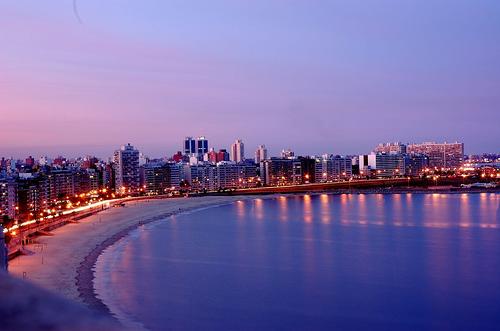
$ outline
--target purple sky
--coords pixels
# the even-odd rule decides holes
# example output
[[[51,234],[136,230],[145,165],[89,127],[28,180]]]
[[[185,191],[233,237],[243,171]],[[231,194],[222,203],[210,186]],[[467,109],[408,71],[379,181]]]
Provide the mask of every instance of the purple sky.
[[[152,157],[170,155],[179,148],[185,135],[206,135],[212,147],[226,148],[237,138],[242,138],[251,154],[258,144],[266,144],[274,155],[285,146],[304,154],[369,152],[378,142],[395,141],[411,142],[464,140],[467,153],[500,151],[500,1],[460,0],[415,1],[399,0],[356,0],[334,1],[254,0],[226,1],[80,0],[76,2],[81,24],[73,9],[72,0],[39,1],[35,0],[0,1],[0,155],[17,157],[47,154],[53,156],[59,152],[71,156],[83,154],[109,155],[121,144],[130,142]]]

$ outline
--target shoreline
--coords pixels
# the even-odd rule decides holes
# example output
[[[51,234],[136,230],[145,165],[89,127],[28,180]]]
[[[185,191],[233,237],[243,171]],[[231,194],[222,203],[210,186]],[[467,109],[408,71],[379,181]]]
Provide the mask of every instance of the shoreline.
[[[158,215],[144,221],[132,225],[108,238],[93,249],[80,264],[77,270],[76,285],[80,296],[83,302],[91,309],[109,316],[121,323],[121,321],[114,315],[110,309],[98,296],[95,290],[94,285],[95,274],[94,271],[99,256],[108,248],[127,236],[133,231],[143,225],[153,223],[170,217],[188,212],[194,212],[203,210],[208,207],[195,207],[190,209],[182,209],[164,214]],[[313,192],[273,194],[261,194],[238,196],[227,196],[238,198],[235,200],[209,206],[208,208],[226,205],[238,200],[250,200],[263,197],[269,199],[279,195],[287,195],[291,196],[308,194],[313,195],[329,194],[333,195],[352,194],[405,194],[409,193],[420,194],[463,194],[498,193],[499,189],[493,190],[469,190],[465,191],[450,190],[449,188],[439,189],[416,189],[398,188],[396,189],[381,188],[377,189],[355,189],[348,192],[343,191],[329,192],[313,191]]]
[[[127,202],[124,207],[111,208],[90,216],[76,223],[72,223],[59,227],[53,231],[53,236],[40,236],[35,238],[34,242],[24,247],[31,254],[18,256],[9,262],[9,274],[14,277],[27,280],[44,289],[102,312],[110,313],[107,307],[95,297],[93,286],[94,267],[96,259],[102,251],[141,225],[159,220],[181,213],[212,206],[231,203],[238,200],[245,200],[255,198],[250,196],[244,197],[234,196],[226,197],[203,197],[159,199]]]
[[[201,211],[208,208],[212,208],[231,204],[239,200],[251,200],[252,198],[247,196],[228,201],[206,206],[201,206],[183,209],[181,208],[177,211],[169,212],[152,217],[148,219],[132,225],[116,233],[99,244],[91,251],[79,265],[77,269],[76,286],[83,303],[92,310],[98,312],[106,314],[111,317],[118,320],[109,308],[98,296],[95,290],[94,283],[95,275],[94,270],[99,256],[108,248],[127,236],[133,231],[144,225],[167,219],[173,216],[191,212]]]
[[[34,244],[28,245],[28,249],[35,250],[37,246],[42,245],[42,250],[27,256],[20,256],[12,260],[13,264],[9,267],[11,275],[32,280],[43,288],[85,305],[92,310],[107,315],[118,321],[118,319],[98,296],[94,289],[95,267],[98,258],[104,250],[125,237],[140,226],[165,219],[175,215],[233,203],[238,200],[269,199],[281,195],[291,196],[309,194],[315,195],[326,194],[338,195],[345,194],[402,194],[409,193],[422,194],[499,193],[499,189],[493,190],[456,191],[447,189],[437,190],[416,190],[399,188],[395,190],[387,189],[372,190],[362,190],[319,192],[308,192],[273,194],[202,196],[198,197],[158,199],[126,202],[125,207],[111,208],[87,217],[76,224],[67,224],[55,230],[53,237],[37,237]],[[48,260],[43,258],[48,250]],[[56,248],[52,253],[51,248]]]
[[[429,194],[435,193],[448,194],[460,194],[464,193],[468,194],[487,193],[500,193],[500,186],[493,188],[461,188],[449,186],[437,186],[425,187],[427,188],[412,186],[408,187],[404,186],[387,187],[347,188],[325,189],[308,189],[305,187],[298,186],[288,190],[289,189],[277,190],[278,187],[273,187],[268,191],[238,191],[222,193],[199,195],[200,196],[261,196],[272,195],[317,194],[392,194],[402,194],[406,193]]]
[[[189,196],[198,198],[205,197],[233,197],[238,196],[242,197],[280,195],[315,194],[330,194],[334,195],[345,194],[390,194],[419,193],[458,194],[465,193],[469,194],[486,193],[500,193],[500,186],[492,188],[462,188],[450,186],[431,186],[427,187],[413,186],[389,186],[367,187],[340,187],[335,189],[331,188],[329,189],[299,185],[290,187],[269,187],[257,189],[239,190],[218,192],[196,193]],[[43,235],[35,235],[39,228],[45,231],[49,232],[73,222],[78,221],[101,213],[106,209],[102,208],[69,215],[54,224],[48,224],[44,227],[38,225],[36,231],[24,235],[29,239],[27,243]],[[148,197],[149,196],[118,199],[113,201],[109,201],[107,209],[119,206],[123,204],[128,204],[142,202],[148,202],[154,200],[162,200],[171,199],[171,197],[161,195]],[[30,253],[24,251],[24,245],[19,244],[13,247],[9,247],[9,261],[25,253]],[[172,199],[179,199],[179,197]]]
[[[356,195],[360,194],[375,195],[379,194],[384,195],[392,195],[409,194],[421,195],[444,194],[456,195],[463,194],[498,194],[500,190],[476,190],[468,192],[461,192],[446,190],[442,190],[437,192],[426,190],[399,190],[396,192],[383,192],[370,190],[370,192],[362,191],[356,192],[312,192],[279,194],[253,195],[240,196],[234,201],[208,207],[194,208],[190,210],[184,210],[166,215],[153,218],[135,226],[124,234],[116,234],[116,238],[110,238],[111,242],[108,244],[104,242],[97,248],[98,252],[88,260],[84,266],[82,262],[82,268],[86,268],[86,272],[90,275],[94,274],[94,277],[90,277],[84,281],[91,283],[88,288],[82,289],[84,294],[87,295],[89,300],[87,304],[93,309],[99,309],[99,312],[104,313],[116,320],[125,327],[138,324],[139,326],[144,327],[141,322],[128,317],[126,313],[122,315],[120,310],[115,311],[113,301],[109,301],[109,295],[103,298],[109,305],[109,307],[98,297],[94,285],[95,275],[91,267],[96,265],[97,261],[103,252],[109,247],[115,244],[142,225],[153,223],[161,219],[185,213],[194,212],[199,212],[205,209],[231,204],[235,201],[260,199],[272,199],[281,196],[286,196],[291,198],[305,195],[318,196],[326,194],[337,196],[348,194]]]

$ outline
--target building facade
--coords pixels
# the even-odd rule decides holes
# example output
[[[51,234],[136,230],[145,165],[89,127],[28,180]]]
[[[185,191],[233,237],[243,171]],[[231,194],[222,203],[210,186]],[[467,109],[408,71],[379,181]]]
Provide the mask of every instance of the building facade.
[[[129,144],[128,144],[121,147],[121,149],[116,151],[114,155],[115,181],[115,191],[123,193],[134,193],[139,191],[140,187],[139,160],[139,151]]]
[[[268,152],[266,147],[264,146],[266,145],[259,145],[255,153],[255,163],[258,164],[262,161],[267,159],[268,157]]]
[[[373,153],[378,154],[376,153],[395,154],[406,154],[407,150],[407,149],[406,145],[399,142],[394,142],[396,143],[390,143],[380,144],[375,147],[373,151]]]
[[[358,160],[359,174],[362,175],[368,175],[372,169],[376,169],[376,154],[371,154],[365,155],[367,154],[363,155],[359,155]]]
[[[170,188],[170,180],[169,182],[170,175],[169,168],[165,167],[165,163],[154,163],[150,162],[152,163],[147,163],[144,167],[145,186],[144,190],[146,194],[151,195],[159,195],[164,194],[168,192]]]
[[[406,164],[406,158],[404,154],[396,154],[376,153],[376,163],[375,170],[376,168],[377,177],[394,177],[401,176],[405,174]]]
[[[352,160],[350,157],[346,157],[338,155],[323,155],[322,157],[316,159],[315,170],[315,181],[323,183],[330,182],[347,179],[352,177]]]
[[[424,171],[428,166],[428,157],[423,154],[419,154],[414,153],[410,154],[406,154],[405,171],[405,175],[408,176],[414,177],[422,175]]]
[[[197,148],[196,139],[195,139],[192,137],[187,137],[184,139],[183,148],[184,155],[190,156],[191,155],[197,155]]]
[[[5,178],[0,180],[0,215],[6,215],[11,218],[15,218],[16,214],[17,198],[17,192],[16,188],[17,188],[16,184],[14,180]]]
[[[201,137],[198,137],[196,142],[197,146],[197,153],[199,158],[202,158],[205,154],[209,152],[209,147],[208,140],[203,136],[199,136]]]
[[[230,156],[230,160],[237,163],[242,162],[243,162],[245,158],[244,149],[244,144],[242,140],[238,139],[231,145]]]
[[[409,153],[422,154],[427,155],[428,159],[429,167],[436,168],[443,168],[447,169],[452,168],[457,168],[461,166],[464,160],[464,144],[459,142],[451,143],[444,143],[427,142],[419,144],[409,144],[407,147],[407,152]]]
[[[265,160],[260,163],[260,173],[262,185],[269,186],[300,185],[300,184],[315,183],[316,161],[314,158],[302,157],[294,159],[286,158],[278,158],[272,157],[272,158]]]

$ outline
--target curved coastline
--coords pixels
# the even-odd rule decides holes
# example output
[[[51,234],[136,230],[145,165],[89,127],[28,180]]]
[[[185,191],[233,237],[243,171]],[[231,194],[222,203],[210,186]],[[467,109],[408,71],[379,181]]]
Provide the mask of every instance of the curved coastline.
[[[198,212],[208,208],[212,208],[227,205],[239,200],[270,199],[283,195],[288,196],[296,196],[309,195],[316,196],[326,194],[334,195],[351,194],[403,194],[407,193],[416,194],[431,194],[435,193],[458,194],[465,192],[460,192],[445,190],[435,192],[423,191],[402,190],[394,192],[395,191],[365,190],[367,191],[345,192],[309,192],[282,194],[257,195],[235,196],[225,196],[232,199],[229,201],[190,208],[164,213],[134,224],[122,230],[108,238],[95,247],[85,258],[80,264],[77,270],[76,283],[79,295],[83,302],[92,309],[99,312],[104,313],[123,323],[123,321],[115,315],[112,311],[99,297],[94,284],[96,263],[105,250],[129,235],[135,230],[144,225],[154,223],[176,215],[194,212]],[[485,193],[477,191],[467,192],[468,194]]]
[[[362,302],[366,292],[364,283],[377,291],[382,285],[365,277],[366,270],[374,270],[378,276],[379,265],[385,266],[389,275],[396,275],[385,282],[395,290],[383,292],[389,296],[404,298],[406,291],[429,297],[429,301],[421,300],[423,307],[434,298],[434,287],[424,295],[408,279],[409,274],[427,282],[434,269],[432,264],[423,269],[412,261],[428,261],[421,259],[410,259],[415,255],[428,259],[430,254],[445,252],[465,264],[468,271],[475,267],[455,254],[462,245],[455,240],[458,234],[468,239],[470,234],[475,233],[478,246],[488,249],[488,242],[483,240],[487,232],[493,241],[499,232],[489,229],[481,229],[479,234],[472,226],[495,221],[488,216],[497,210],[498,195],[492,194],[463,198],[457,195],[441,197],[419,194],[411,197],[411,201],[400,195],[394,197],[378,194],[352,199],[348,196],[311,199],[289,194],[284,209],[282,198],[262,201],[248,200],[225,207],[190,213],[140,227],[102,253],[97,260],[94,286],[98,295],[122,324],[136,322],[139,326],[162,330],[166,325],[175,328],[217,328],[226,326],[251,325],[257,330],[256,324],[238,324],[244,322],[261,320],[275,320],[278,326],[290,316],[285,312],[306,312],[305,306],[288,306],[289,302],[317,302],[316,290],[304,290],[312,288],[323,292],[327,284],[337,284],[323,307],[329,307],[340,312],[332,317],[330,309],[321,310],[314,306],[313,312],[320,312],[340,325],[352,325],[352,316],[359,316],[358,326],[379,324],[391,328],[394,311],[406,316],[406,307],[398,311],[398,300],[394,300],[395,306],[380,312],[388,314],[382,320],[372,314],[359,313],[358,305],[349,313],[342,310],[342,301],[350,301],[352,289],[360,284],[360,295],[353,301]],[[275,305],[266,296],[276,288],[276,293],[285,293],[284,289],[298,288],[293,300],[287,300],[283,310],[276,315]],[[399,263],[404,260],[405,268],[394,270],[392,255],[396,246],[404,254]],[[410,321],[416,326],[435,323],[431,315]],[[452,263],[441,275],[454,280],[456,263]],[[488,292],[495,283],[494,277],[488,276],[481,287]],[[441,220],[447,222],[449,230],[426,225],[427,221],[434,223]],[[434,239],[442,239],[445,232],[452,241],[436,247]],[[286,280],[282,289],[274,275],[281,273]],[[430,202],[436,209],[430,213],[421,212]],[[471,221],[466,230],[459,230],[464,218]],[[296,325],[311,325],[310,320],[299,318]],[[363,259],[367,251],[375,251],[374,259]],[[234,317],[224,318],[224,311],[233,311],[236,306]],[[463,215],[463,205],[479,207],[470,209]],[[408,327],[409,323],[401,319],[398,327]],[[494,304],[495,296],[490,295],[484,300]],[[371,268],[365,269],[366,260],[374,261]],[[465,272],[462,280],[467,283],[469,274]],[[244,300],[254,294],[258,298],[248,301]],[[294,280],[287,281],[294,274],[300,275]],[[244,319],[255,311],[255,318]],[[301,293],[310,299],[299,300]],[[323,219],[326,211],[332,218]],[[314,263],[308,264],[312,256],[316,259]],[[335,265],[325,261],[341,261]],[[463,313],[469,311],[465,303]],[[306,214],[312,216],[311,221],[307,220]],[[442,284],[435,283],[435,290]],[[279,304],[282,297],[277,295]],[[336,302],[341,302],[336,310]]]
[[[34,254],[30,256],[22,256],[15,259],[12,268],[13,274],[22,278],[27,271],[27,279],[32,279],[40,286],[76,301],[83,303],[92,309],[113,317],[118,320],[104,302],[98,297],[94,287],[94,271],[97,260],[104,250],[128,235],[140,226],[164,219],[179,214],[229,204],[239,200],[269,199],[283,194],[268,194],[270,195],[218,196],[172,199],[164,199],[153,201],[132,201],[126,204],[125,209],[117,208],[102,212],[83,220],[77,224],[69,224],[54,231],[55,237],[40,237],[38,245],[45,245],[41,254]],[[348,192],[304,192],[300,193],[284,194],[290,196],[298,195],[343,194]],[[400,194],[405,192],[364,192],[349,192],[349,193],[374,194]],[[439,191],[411,192],[406,193],[426,194],[433,193],[444,193]],[[447,192],[451,193],[485,193],[483,192]],[[30,248],[36,251],[36,244]],[[63,251],[62,255],[53,251]],[[496,190],[491,193],[500,193]],[[101,224],[101,215],[104,220]],[[43,258],[45,254],[45,265]]]
[[[144,225],[161,221],[173,216],[192,212],[196,212],[204,210],[208,208],[213,208],[230,204],[242,199],[236,198],[229,201],[191,208],[184,209],[180,208],[179,210],[158,215],[131,225],[108,238],[95,247],[91,251],[80,264],[77,269],[76,284],[79,295],[83,302],[91,309],[108,315],[116,319],[116,317],[105,303],[99,298],[94,286],[95,273],[94,273],[96,264],[99,257],[107,248],[115,244],[122,239],[126,237],[133,231]],[[244,200],[253,199],[250,197],[243,197]]]
[[[9,272],[12,276],[28,280],[40,287],[58,295],[90,307],[92,309],[111,315],[109,310],[95,295],[93,285],[94,268],[95,262],[102,251],[141,225],[159,220],[181,213],[218,205],[231,203],[235,201],[256,198],[248,196],[242,197],[238,196],[220,197],[169,198],[126,202],[125,207],[111,208],[83,219],[77,223],[68,224],[53,230],[50,236],[41,236],[36,238],[34,242],[26,246],[25,250],[29,254],[18,256],[9,263]]]

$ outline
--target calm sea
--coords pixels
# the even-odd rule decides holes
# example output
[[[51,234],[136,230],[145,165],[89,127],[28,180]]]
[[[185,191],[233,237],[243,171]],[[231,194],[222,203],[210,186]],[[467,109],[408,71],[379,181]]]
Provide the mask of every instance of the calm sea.
[[[153,330],[463,330],[500,330],[500,193],[476,194],[310,195],[248,200],[173,217],[140,228],[105,251],[97,263],[95,284],[98,295],[120,319]]]

